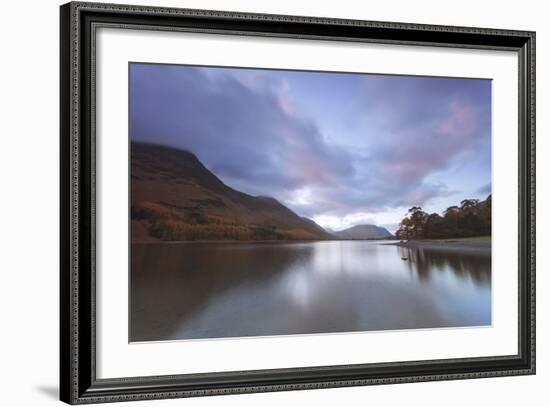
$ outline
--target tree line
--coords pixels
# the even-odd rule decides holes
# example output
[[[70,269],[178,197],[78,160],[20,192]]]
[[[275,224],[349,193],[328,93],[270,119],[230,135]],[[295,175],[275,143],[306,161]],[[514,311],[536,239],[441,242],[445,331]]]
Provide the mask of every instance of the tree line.
[[[141,221],[150,235],[163,241],[225,240],[248,241],[279,240],[319,240],[316,235],[306,230],[289,228],[285,229],[278,228],[274,226],[242,223],[238,223],[230,218],[225,218],[221,216],[213,216],[204,214],[197,208],[185,208],[171,207],[164,204],[152,202],[141,202],[130,207],[131,220]]]
[[[403,240],[418,239],[436,239],[485,236],[491,234],[491,194],[485,200],[481,201],[478,199],[466,199],[460,202],[460,206],[452,206],[446,209],[442,214],[433,213],[429,214],[423,211],[421,207],[415,206],[409,209],[406,217],[402,220],[396,233],[396,237]]]
[[[220,223],[214,224],[195,224],[169,219],[151,221],[146,227],[152,236],[164,241],[179,241],[212,240],[259,241],[266,240],[317,240],[316,236],[306,231],[298,229],[279,229],[274,226],[270,227],[248,224],[224,224]]]

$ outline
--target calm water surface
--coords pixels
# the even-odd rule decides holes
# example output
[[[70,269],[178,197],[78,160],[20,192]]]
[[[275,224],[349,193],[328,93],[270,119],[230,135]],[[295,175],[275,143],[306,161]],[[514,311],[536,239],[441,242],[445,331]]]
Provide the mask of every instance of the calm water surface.
[[[491,325],[491,267],[489,254],[406,248],[369,241],[325,241],[300,243],[180,243],[132,244],[131,256],[130,341],[140,341],[360,331]]]

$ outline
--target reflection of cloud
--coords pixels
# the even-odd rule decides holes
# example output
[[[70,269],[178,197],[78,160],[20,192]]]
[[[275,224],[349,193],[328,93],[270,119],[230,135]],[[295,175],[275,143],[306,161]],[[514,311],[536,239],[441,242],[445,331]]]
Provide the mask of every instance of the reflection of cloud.
[[[312,73],[133,64],[131,68],[131,139],[161,143],[187,149],[195,153],[204,164],[229,185],[250,194],[273,196],[304,216],[351,219],[358,214],[368,213],[371,221],[393,224],[401,218],[379,220],[379,213],[394,213],[403,206],[421,205],[428,201],[450,195],[458,187],[448,182],[429,180],[431,175],[448,169],[458,162],[464,167],[473,159],[490,160],[490,81],[368,75],[327,74],[313,86],[306,88]],[[326,137],[326,126],[345,116],[349,122],[348,131]],[[319,108],[305,111],[303,106]],[[337,145],[327,140],[343,141]],[[354,141],[369,140],[362,144]]]

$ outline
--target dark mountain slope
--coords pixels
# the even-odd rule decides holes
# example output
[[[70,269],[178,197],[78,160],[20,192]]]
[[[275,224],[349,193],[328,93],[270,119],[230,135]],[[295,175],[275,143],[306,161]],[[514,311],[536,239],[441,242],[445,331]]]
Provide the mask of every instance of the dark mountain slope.
[[[300,217],[275,199],[267,197],[255,197],[230,188],[204,166],[195,155],[189,152],[168,147],[143,143],[131,143],[131,199],[132,241],[165,240],[308,240],[327,239],[332,237],[312,220]]]

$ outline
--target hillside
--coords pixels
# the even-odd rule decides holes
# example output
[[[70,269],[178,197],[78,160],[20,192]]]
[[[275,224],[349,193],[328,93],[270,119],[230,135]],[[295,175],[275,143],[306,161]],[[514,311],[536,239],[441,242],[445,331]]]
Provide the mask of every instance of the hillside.
[[[331,233],[341,239],[384,239],[391,238],[392,234],[385,228],[374,225],[357,225],[350,228],[341,231],[333,232]]]
[[[133,142],[131,147],[131,233],[133,242],[157,240],[170,241],[195,240],[309,240],[328,239],[332,236],[310,219],[300,217],[275,199],[261,196],[255,197],[233,189],[226,185],[202,164],[196,156],[190,152],[152,144]]]

